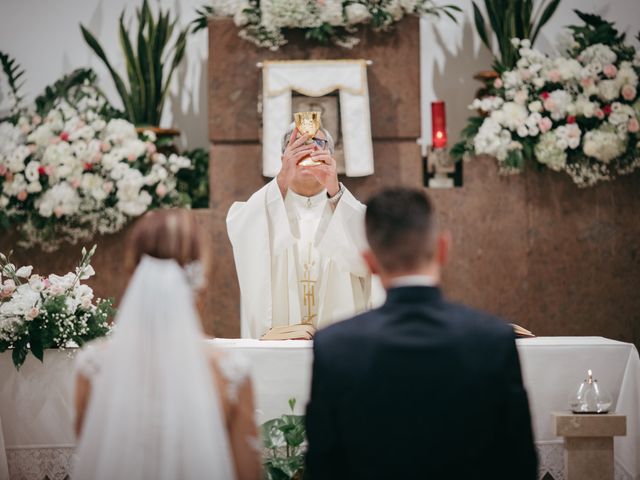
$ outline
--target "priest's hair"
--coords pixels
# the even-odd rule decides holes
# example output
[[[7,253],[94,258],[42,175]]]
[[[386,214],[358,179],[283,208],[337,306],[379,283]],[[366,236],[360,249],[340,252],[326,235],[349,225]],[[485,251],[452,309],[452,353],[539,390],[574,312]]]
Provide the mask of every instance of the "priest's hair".
[[[433,258],[435,250],[437,227],[434,208],[429,198],[423,190],[396,187],[383,190],[368,199],[365,219],[366,235],[370,248],[383,269],[389,273],[410,272],[422,266]]]
[[[295,122],[292,122],[283,136],[281,142],[281,148],[283,154],[285,150],[295,127]],[[320,127],[320,131],[324,134],[325,137],[328,142],[328,148],[331,154],[335,153],[334,152],[334,140],[332,136],[326,128]]]

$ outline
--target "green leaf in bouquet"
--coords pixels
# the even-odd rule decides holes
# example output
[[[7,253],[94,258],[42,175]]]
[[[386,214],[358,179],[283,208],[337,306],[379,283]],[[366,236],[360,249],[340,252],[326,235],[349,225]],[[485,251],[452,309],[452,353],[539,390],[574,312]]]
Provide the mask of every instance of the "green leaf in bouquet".
[[[27,341],[22,341],[15,344],[12,353],[12,359],[14,364],[19,371],[20,368],[26,359],[28,352],[27,345]]]
[[[30,349],[33,355],[39,360],[43,363],[44,353],[44,348],[41,333],[39,327],[32,330],[30,337]]]
[[[280,425],[282,424],[282,420],[279,418],[275,418],[263,423],[261,427],[262,441],[265,448],[274,449],[280,447],[284,445],[284,437],[283,433],[280,429]]]

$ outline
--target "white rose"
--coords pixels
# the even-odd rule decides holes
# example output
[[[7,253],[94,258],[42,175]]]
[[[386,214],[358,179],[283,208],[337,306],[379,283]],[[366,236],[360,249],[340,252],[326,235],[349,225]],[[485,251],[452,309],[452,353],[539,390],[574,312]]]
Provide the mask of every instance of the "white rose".
[[[33,268],[32,266],[24,266],[20,268],[15,272],[15,276],[22,278],[27,278],[31,275]]]
[[[538,100],[537,100],[530,103],[529,103],[528,107],[531,112],[537,113],[542,111],[543,107],[542,102]]]
[[[39,169],[41,165],[38,161],[31,161],[26,166],[24,174],[26,179],[30,182],[34,182],[39,180]]]
[[[602,80],[599,84],[598,90],[600,98],[608,102],[618,98],[620,89],[617,80]]]

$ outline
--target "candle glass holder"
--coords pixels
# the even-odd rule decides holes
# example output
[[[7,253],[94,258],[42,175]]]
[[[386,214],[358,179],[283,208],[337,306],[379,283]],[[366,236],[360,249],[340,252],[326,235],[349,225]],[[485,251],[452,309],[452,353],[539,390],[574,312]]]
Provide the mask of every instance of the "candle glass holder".
[[[593,378],[592,371],[588,369],[588,377],[582,382],[577,391],[569,400],[570,409],[573,413],[596,414],[601,414],[608,413],[612,403],[612,397],[598,384],[597,380]]]

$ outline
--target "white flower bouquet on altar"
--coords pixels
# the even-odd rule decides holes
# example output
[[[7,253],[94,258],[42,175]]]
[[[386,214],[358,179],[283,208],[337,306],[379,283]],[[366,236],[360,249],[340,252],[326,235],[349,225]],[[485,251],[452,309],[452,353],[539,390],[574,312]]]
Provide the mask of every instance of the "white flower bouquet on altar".
[[[142,214],[148,209],[189,203],[176,190],[178,172],[193,166],[188,158],[172,154],[168,156],[156,151],[155,136],[150,130],[139,136],[133,124],[121,118],[112,118],[104,112],[110,108],[105,99],[89,80],[82,84],[74,86],[53,100],[43,115],[21,111],[14,121],[0,122],[0,226],[16,226],[21,235],[20,245],[24,247],[38,246],[47,251],[55,250],[62,242],[74,243],[92,238],[96,234],[114,233],[120,230],[129,220]]]
[[[17,369],[23,364],[29,351],[42,362],[45,348],[63,349],[72,343],[79,346],[92,339],[106,335],[110,332],[109,320],[114,312],[112,300],[94,300],[94,293],[90,287],[81,283],[95,274],[90,262],[96,248],[95,246],[88,252],[83,247],[81,260],[74,272],[61,276],[53,274],[46,277],[31,273],[33,269],[30,265],[17,268],[4,254],[0,253],[0,353],[11,349],[14,363]]]
[[[597,16],[576,12],[586,26],[573,26],[570,46],[565,57],[551,57],[532,48],[528,40],[513,39],[514,46],[519,47],[516,68],[502,72],[494,82],[489,96],[475,100],[470,107],[481,112],[481,116],[471,118],[468,126],[462,133],[463,140],[452,149],[452,156],[460,158],[468,154],[486,154],[496,157],[501,173],[519,173],[527,160],[557,171],[565,171],[579,187],[585,187],[629,173],[640,166],[640,101],[638,97],[638,79],[640,72],[640,56],[633,47],[624,43],[624,35],[620,35],[610,23]]]
[[[438,6],[431,0],[289,0],[213,0],[212,5],[204,7],[197,12],[201,15],[196,21],[196,29],[205,28],[207,17],[211,15],[233,17],[235,24],[241,28],[240,36],[259,46],[276,50],[287,43],[286,30],[299,29],[304,30],[306,39],[324,43],[332,43],[349,49],[358,43],[358,39],[354,35],[360,27],[369,25],[373,30],[379,31],[387,29],[407,15],[430,15],[436,17],[445,14],[455,22],[456,20],[452,12],[461,12],[460,8],[454,5]]]

